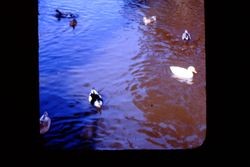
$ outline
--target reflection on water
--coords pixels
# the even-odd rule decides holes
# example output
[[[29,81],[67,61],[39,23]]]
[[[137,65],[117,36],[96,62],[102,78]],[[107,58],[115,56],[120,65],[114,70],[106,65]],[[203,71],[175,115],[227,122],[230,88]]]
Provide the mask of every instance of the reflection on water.
[[[149,0],[112,0],[108,1],[102,0],[91,1],[85,0],[62,1],[54,0],[39,1],[39,60],[40,102],[40,116],[44,111],[48,111],[52,121],[50,130],[42,136],[44,147],[50,149],[88,149],[105,150],[128,149],[173,149],[194,148],[200,146],[205,139],[206,127],[206,106],[205,49],[204,4],[203,0],[183,0],[169,1],[161,0],[157,1]],[[169,67],[173,65],[187,67],[191,65],[195,66],[197,73],[191,81],[180,81],[172,77]],[[97,113],[96,109],[88,103],[88,94],[92,87],[97,88],[104,100],[104,107],[101,114]],[[55,9],[76,14],[77,26],[73,29],[69,24],[71,20],[67,18],[58,20],[55,16]],[[144,25],[142,18],[155,15],[157,20],[154,24]],[[182,41],[181,36],[185,29],[189,31],[192,37],[191,41]]]
[[[174,75],[172,75],[172,77],[177,79],[179,82],[184,83],[191,85],[193,84],[193,78],[188,78],[186,79],[180,78]]]

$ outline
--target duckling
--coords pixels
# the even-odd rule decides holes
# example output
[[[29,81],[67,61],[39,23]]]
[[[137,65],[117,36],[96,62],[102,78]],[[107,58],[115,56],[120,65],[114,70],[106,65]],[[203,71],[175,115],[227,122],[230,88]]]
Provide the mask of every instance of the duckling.
[[[77,22],[75,18],[74,19],[70,21],[70,26],[73,27],[74,30],[77,24]]]
[[[156,16],[152,16],[148,18],[144,16],[143,19],[144,24],[147,25],[148,24],[156,21]]]
[[[98,109],[102,109],[101,108],[103,104],[103,100],[100,94],[93,88],[92,88],[89,94],[89,103],[94,106]]]
[[[182,40],[191,40],[191,36],[189,32],[188,32],[186,29],[182,35]]]
[[[43,112],[45,113],[40,117],[40,134],[44,134],[45,133],[49,130],[51,122],[51,119],[49,117],[47,112]]]

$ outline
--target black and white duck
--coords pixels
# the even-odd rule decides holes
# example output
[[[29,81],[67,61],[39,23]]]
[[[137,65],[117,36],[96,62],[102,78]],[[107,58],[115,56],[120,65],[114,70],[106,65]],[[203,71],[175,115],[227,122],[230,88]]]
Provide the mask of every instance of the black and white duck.
[[[101,95],[96,91],[98,90],[96,90],[93,88],[92,88],[89,94],[89,95],[88,99],[90,104],[94,106],[98,109],[101,109],[103,104],[103,100]]]
[[[182,40],[191,40],[191,36],[189,32],[188,32],[186,29],[182,35]]]

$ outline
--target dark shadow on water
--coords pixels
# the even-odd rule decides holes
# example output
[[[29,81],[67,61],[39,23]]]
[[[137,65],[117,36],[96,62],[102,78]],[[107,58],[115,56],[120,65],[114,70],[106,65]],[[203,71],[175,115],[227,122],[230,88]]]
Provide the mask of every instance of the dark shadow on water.
[[[98,135],[97,133],[99,124],[103,121],[101,117],[98,117],[98,115],[96,115],[96,111],[92,110],[93,111],[89,111],[80,113],[76,113],[72,116],[56,117],[52,118],[52,122],[53,126],[51,127],[50,131],[42,136],[41,137],[41,143],[43,146],[45,150],[65,150],[63,151],[72,150],[95,150],[95,143],[98,142]]]

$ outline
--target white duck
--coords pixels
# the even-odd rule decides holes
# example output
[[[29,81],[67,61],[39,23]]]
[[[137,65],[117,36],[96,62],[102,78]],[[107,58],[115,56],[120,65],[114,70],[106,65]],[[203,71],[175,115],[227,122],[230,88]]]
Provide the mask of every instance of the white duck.
[[[143,19],[144,24],[147,25],[148,24],[156,21],[156,16],[152,16],[148,18],[144,16]]]
[[[188,32],[186,29],[182,35],[182,40],[191,40],[191,36],[189,32]]]
[[[103,100],[100,94],[93,88],[92,88],[89,94],[89,103],[94,106],[98,109],[101,109],[103,102]]]
[[[44,134],[45,133],[49,130],[51,122],[51,120],[48,116],[48,114],[49,113],[45,112],[44,113],[40,118],[40,134]]]
[[[193,66],[189,66],[187,69],[182,67],[174,66],[170,66],[170,68],[171,72],[175,75],[173,76],[180,79],[192,79],[193,77],[193,73],[197,73],[194,67]]]

